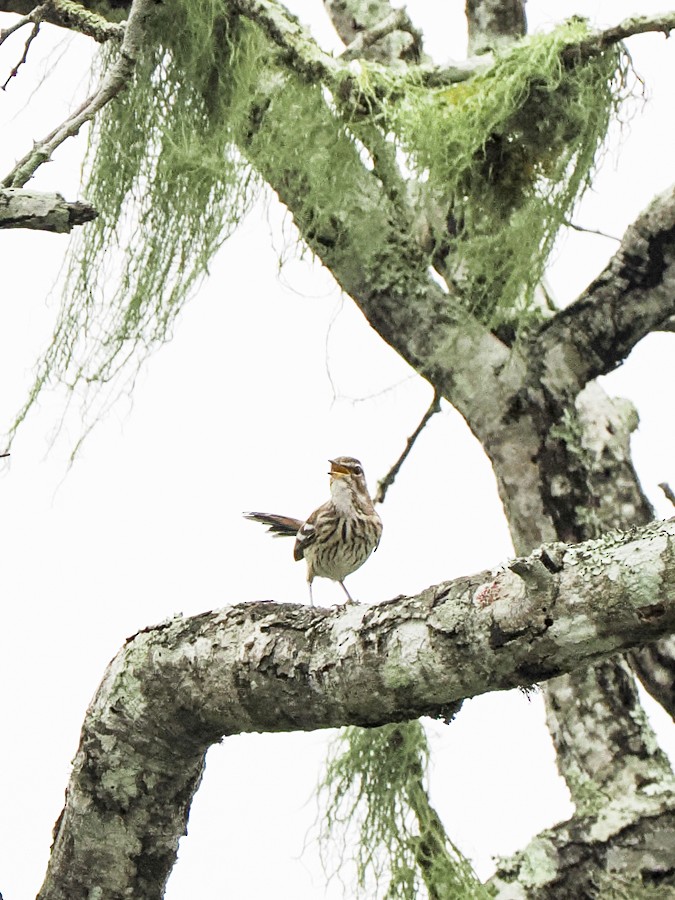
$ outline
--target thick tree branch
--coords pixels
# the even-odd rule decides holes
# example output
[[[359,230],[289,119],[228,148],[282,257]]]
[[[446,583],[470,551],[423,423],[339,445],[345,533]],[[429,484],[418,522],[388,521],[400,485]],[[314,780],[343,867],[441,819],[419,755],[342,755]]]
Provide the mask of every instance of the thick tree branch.
[[[404,7],[393,9],[390,0],[324,0],[324,5],[338,34],[348,49],[341,55],[346,60],[358,56],[385,64],[396,64],[401,61],[420,62],[423,55],[422,35],[413,25]]]
[[[675,185],[657,197],[626,231],[619,249],[606,268],[576,301],[543,325],[532,349],[531,358],[545,360],[544,381],[554,383],[559,394],[572,397],[587,383],[599,375],[609,373],[626,358],[636,343],[653,330],[657,330],[675,314]]]
[[[55,4],[63,9],[69,5],[78,6],[82,12],[96,15],[110,23],[120,23],[126,16],[132,4],[132,0],[55,0]],[[13,13],[23,15],[28,15],[34,12],[37,8],[47,6],[50,1],[41,4],[39,0],[0,0],[0,13]],[[66,27],[78,29],[73,19],[66,22],[56,22],[52,24],[62,24]],[[77,19],[80,19],[79,11],[74,11]]]
[[[0,44],[4,41],[8,36],[27,24],[37,24],[44,22],[77,31],[92,38],[98,42],[104,42],[111,39],[122,39],[124,31],[124,25],[108,21],[105,17],[73,0],[46,0],[42,4],[36,5],[21,19],[14,23],[6,29],[0,31]]]
[[[39,166],[51,158],[54,151],[67,139],[77,134],[82,126],[91,120],[96,114],[101,109],[126,87],[143,44],[145,19],[152,14],[155,4],[154,0],[134,0],[124,32],[124,36],[118,57],[105,76],[98,90],[83,103],[78,110],[44,139],[36,143],[32,149],[16,166],[2,182],[3,187],[22,187],[33,175]]]
[[[267,35],[280,49],[295,71],[311,81],[319,80],[332,89],[339,88],[338,95],[343,100],[353,92],[357,97],[359,92],[357,75],[348,66],[348,60],[353,54],[349,53],[345,59],[337,59],[321,49],[297,18],[291,15],[279,0],[233,0],[232,5],[235,10],[258,24]],[[603,51],[608,46],[634,34],[652,31],[668,33],[675,28],[675,13],[631,18],[614,27],[593,32],[582,42],[569,47],[565,54],[573,61],[587,58]],[[417,85],[422,84],[428,87],[441,87],[464,81],[490,68],[494,60],[492,54],[484,53],[440,67],[428,64],[409,66],[407,71]],[[360,31],[352,28],[340,31],[347,43],[356,39]],[[522,6],[521,0],[510,0],[512,7]],[[405,88],[405,77],[402,75],[402,92]],[[350,92],[350,82],[354,88]]]
[[[325,154],[314,154],[311,180],[326,184],[334,181],[333,151],[341,160],[341,189],[323,200],[319,227],[316,212],[307,201],[308,174],[300,157],[284,170],[269,164],[266,148],[282,143],[287,133],[288,122],[277,110],[276,96],[288,88],[282,83],[275,86],[258,101],[249,118],[257,126],[240,148],[289,209],[307,245],[315,252],[384,340],[461,411],[475,395],[475,384],[479,381],[490,398],[486,416],[495,414],[499,393],[495,372],[508,361],[509,351],[489,330],[466,313],[429,273],[429,253],[418,244],[414,212],[402,198],[392,202],[376,173],[368,169],[336,116],[325,106],[316,109],[314,120],[314,145],[327,147]],[[470,378],[455,377],[460,370],[472,373]],[[361,226],[367,220],[369,224],[366,240]]]
[[[644,793],[638,798],[619,798],[608,804],[596,815],[577,817],[537,835],[526,849],[507,860],[500,860],[496,874],[489,882],[495,900],[564,900],[614,898],[626,900],[643,897],[670,898],[675,869],[673,851],[675,844],[675,795],[672,784],[659,786],[651,796]]]
[[[490,50],[503,49],[526,34],[525,0],[466,0],[466,10],[469,38],[469,53],[474,54],[483,54]]]
[[[166,882],[199,780],[207,747],[225,735],[243,732],[305,730],[349,724],[376,725],[428,715],[443,716],[456,700],[490,690],[503,689],[544,679],[675,629],[675,520],[576,546],[552,545],[512,562],[495,577],[485,573],[432,587],[413,598],[400,598],[372,607],[353,605],[330,609],[261,603],[236,606],[190,618],[178,618],[135,635],[111,663],[86,718],[63,813],[56,828],[54,850],[40,900],[91,897],[99,891],[110,897],[158,898]]]
[[[556,762],[571,791],[576,808],[574,819],[538,835],[525,850],[502,862],[490,884],[502,900],[513,897],[515,881],[519,898],[530,900],[566,900],[573,897],[640,896],[641,885],[669,883],[675,871],[675,783],[667,758],[658,746],[642,709],[629,665],[623,660],[611,659],[546,683],[547,720],[557,751]],[[672,637],[630,653],[631,663],[642,654],[672,642]],[[545,867],[535,863],[544,853],[548,863]]]
[[[83,224],[95,218],[98,213],[90,205],[80,202],[67,202],[60,194],[38,192],[17,188],[0,188],[0,229],[13,228],[24,228],[61,233],[69,233],[74,226]]]
[[[341,60],[349,60],[363,56],[366,50],[376,44],[389,35],[398,31],[402,31],[410,35],[421,53],[422,39],[421,32],[415,29],[404,8],[399,8],[391,11],[386,17],[369,28],[359,31],[341,55]]]
[[[625,660],[612,658],[548,682],[545,687],[547,723],[555,745],[557,767],[568,785],[578,816],[590,815],[597,808],[599,796],[607,801],[637,795],[649,785],[672,784],[673,778],[668,759],[659,747],[641,705],[633,674]]]
[[[675,720],[675,636],[668,636],[655,643],[637,648],[630,653],[629,660],[636,674],[649,692]]]

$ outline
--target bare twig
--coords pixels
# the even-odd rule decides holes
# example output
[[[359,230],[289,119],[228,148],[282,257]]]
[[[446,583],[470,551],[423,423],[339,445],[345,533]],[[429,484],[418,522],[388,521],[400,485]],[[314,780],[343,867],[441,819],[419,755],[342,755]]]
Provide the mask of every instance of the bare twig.
[[[408,438],[403,452],[397,461],[384,478],[378,482],[377,489],[374,498],[374,503],[383,503],[389,488],[394,482],[402,466],[410,452],[415,442],[432,416],[440,411],[441,407],[440,405],[441,397],[439,392],[435,389],[433,400],[413,434]]]
[[[2,90],[5,90],[12,78],[16,77],[21,66],[26,62],[30,46],[33,41],[38,35],[40,28],[40,22],[38,21],[33,24],[31,32],[25,43],[24,50],[21,58],[11,71],[7,78],[2,86]]]
[[[100,86],[69,118],[42,140],[36,143],[30,152],[19,162],[2,183],[4,187],[22,187],[33,175],[39,166],[51,158],[54,151],[68,138],[77,134],[82,126],[91,120],[99,110],[126,88],[142,45],[145,21],[155,8],[155,0],[134,0],[126,26],[119,55],[104,77]]]
[[[661,489],[668,500],[675,506],[675,493],[668,483],[663,482],[658,485]]]
[[[607,233],[601,230],[589,228],[579,225],[569,220],[565,219],[564,224],[568,227],[578,232],[597,235],[614,241],[620,243],[621,239],[620,237]]]
[[[339,56],[343,60],[349,60],[359,57],[368,48],[390,34],[396,31],[403,31],[409,33],[416,45],[421,45],[421,34],[415,27],[403,7],[394,10],[380,22],[370,28],[361,31]]]
[[[38,6],[29,14],[19,19],[7,28],[5,29],[0,29],[0,44],[1,44],[14,33],[26,25],[36,22],[39,15],[44,6]]]
[[[0,453],[0,458],[5,458],[10,456],[10,454],[7,450],[6,452]]]

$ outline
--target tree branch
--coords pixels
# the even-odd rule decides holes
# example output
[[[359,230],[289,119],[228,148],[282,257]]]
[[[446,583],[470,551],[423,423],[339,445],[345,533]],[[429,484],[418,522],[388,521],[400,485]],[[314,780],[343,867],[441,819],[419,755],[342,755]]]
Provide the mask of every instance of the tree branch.
[[[60,233],[69,233],[73,227],[90,221],[97,216],[97,212],[90,205],[80,202],[67,202],[60,194],[38,192],[15,188],[0,188],[0,229],[13,228],[23,228]]]
[[[654,32],[662,32],[667,38],[671,31],[675,29],[675,11],[651,16],[637,16],[628,18],[617,25],[598,32],[598,41],[603,48],[615,43],[622,41],[629,37],[639,34]]]
[[[675,185],[657,197],[627,230],[616,253],[606,268],[577,300],[544,324],[534,342],[532,359],[544,359],[547,372],[543,380],[555,379],[560,393],[565,380],[568,396],[574,396],[583,385],[600,375],[609,373],[626,358],[637,342],[649,333],[662,327],[675,313]]]
[[[109,24],[122,21],[132,4],[132,0],[56,0],[56,4],[63,8],[68,5],[77,6],[80,10],[74,11],[78,17],[80,13],[95,15]],[[41,3],[37,0],[0,0],[0,13],[13,13],[21,15],[29,15],[42,5],[46,7],[47,3]],[[77,27],[69,23],[63,27]],[[64,24],[55,22],[52,24]]]
[[[321,80],[333,90],[337,87],[336,77],[340,75],[340,96],[343,100],[349,93],[348,87],[351,80],[358,95],[358,78],[348,67],[348,60],[354,57],[354,52],[337,59],[320,49],[305,27],[276,0],[233,0],[233,8],[240,14],[256,22],[273,42],[279,47],[283,55],[300,75],[311,81]],[[601,52],[609,46],[634,34],[652,31],[668,33],[675,28],[675,13],[627,19],[618,26],[593,32],[583,42],[570,46],[564,53],[573,61],[583,59]],[[415,84],[438,88],[464,81],[488,70],[495,60],[490,53],[472,56],[462,61],[455,61],[442,67],[428,64],[409,66],[408,71]],[[349,32],[344,35],[354,41],[360,32]],[[511,5],[522,6],[521,0],[513,0]],[[402,75],[402,92],[406,79]]]
[[[526,31],[525,0],[465,0],[469,37],[469,53],[474,54],[484,54],[487,50],[503,49],[513,44],[515,40],[524,36]]]
[[[239,605],[189,618],[179,617],[133,636],[110,665],[87,714],[63,812],[56,827],[53,852],[40,900],[94,895],[100,889],[108,896],[132,896],[138,900],[160,896],[174,860],[192,797],[199,784],[206,748],[223,736],[242,732],[306,730],[352,724],[371,726],[428,715],[444,716],[456,701],[486,691],[528,684],[581,666],[603,655],[648,641],[675,628],[675,519],[577,546],[551,545],[510,563],[496,576],[484,573],[435,586],[412,598],[400,598],[375,606],[350,605],[331,609],[264,603]]]
[[[507,860],[500,860],[496,874],[488,881],[494,900],[569,900],[573,898],[618,898],[632,900],[642,897],[667,898],[672,894],[673,862],[672,848],[675,844],[675,797],[671,782],[650,796],[643,794],[638,798],[618,798],[606,805],[595,815],[575,818],[537,835],[526,849]]]
[[[14,23],[6,29],[0,31],[0,44],[11,34],[27,24],[44,22],[77,31],[92,38],[101,43],[113,39],[122,39],[124,32],[124,25],[120,23],[113,23],[103,16],[90,9],[86,9],[82,4],[73,0],[47,0],[43,4],[37,5],[21,19]],[[0,10],[4,7],[0,3]]]
[[[34,23],[30,33],[25,42],[23,53],[18,63],[12,69],[1,87],[2,90],[5,90],[12,78],[16,77],[21,66],[26,62],[31,44],[38,34],[40,29],[39,21]],[[15,30],[11,28],[4,32],[0,32],[0,45],[9,34]]]
[[[387,65],[396,64],[402,61],[419,62],[423,55],[422,35],[413,25],[404,7],[393,10],[390,0],[324,0],[324,6],[338,34],[348,49],[341,56],[347,59],[359,56]]]
[[[77,111],[45,138],[35,144],[33,148],[16,166],[2,182],[3,187],[22,187],[33,175],[39,166],[51,158],[54,151],[68,138],[77,134],[82,126],[91,120],[95,114],[123,90],[127,85],[143,42],[145,21],[152,12],[155,6],[154,0],[134,0],[125,29],[119,55],[105,76],[98,90],[85,101]]]
[[[397,461],[384,478],[379,481],[374,498],[374,503],[383,503],[388,490],[393,484],[402,466],[413,447],[415,442],[433,415],[440,412],[441,407],[440,403],[441,399],[439,392],[435,390],[432,402],[412,435],[408,438],[403,452]]]
[[[629,654],[630,663],[646,689],[661,705],[675,722],[675,636],[668,636],[655,643],[637,648]]]
[[[312,161],[311,182],[328,184],[335,180],[333,153],[341,160],[341,189],[324,198],[319,228],[316,211],[308,202],[308,173],[300,156],[283,168],[271,164],[264,148],[283,144],[289,124],[280,110],[286,85],[280,82],[259,98],[249,117],[255,128],[239,148],[290,211],[304,240],[355,302],[380,336],[451,402],[464,409],[468,398],[474,398],[476,381],[496,398],[497,387],[496,371],[508,361],[509,351],[500,340],[456,304],[454,296],[443,290],[430,274],[428,251],[419,245],[414,212],[402,197],[393,203],[375,172],[368,169],[338,117],[325,105],[316,108],[313,123],[315,145],[330,148],[325,154],[315,154]],[[457,370],[471,371],[472,379],[454,378]],[[366,241],[361,227],[366,218],[369,223]]]
[[[421,55],[422,41],[422,35],[420,31],[414,28],[413,24],[404,8],[399,8],[393,10],[379,22],[358,32],[340,56],[342,60],[349,60],[363,56],[364,52],[390,34],[400,31],[404,32],[411,36],[417,55]]]

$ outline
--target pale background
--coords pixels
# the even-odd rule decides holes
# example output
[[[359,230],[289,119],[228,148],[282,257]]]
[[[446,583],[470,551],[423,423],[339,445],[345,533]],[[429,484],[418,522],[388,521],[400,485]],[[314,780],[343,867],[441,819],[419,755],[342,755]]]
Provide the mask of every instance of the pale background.
[[[85,710],[109,659],[135,630],[181,612],[187,615],[226,604],[261,599],[307,602],[304,567],[293,563],[290,543],[270,540],[261,528],[240,518],[246,508],[304,516],[327,498],[327,458],[346,453],[362,459],[372,488],[394,462],[431,399],[431,390],[375,333],[319,266],[295,252],[289,219],[274,201],[256,210],[218,256],[210,276],[177,323],[175,339],[148,362],[131,399],[122,400],[91,435],[70,473],[65,466],[80,430],[74,415],[50,450],[50,439],[61,416],[64,395],[44,393],[13,446],[11,462],[0,465],[0,528],[2,623],[0,634],[0,888],[6,900],[27,900],[39,889]],[[168,900],[342,897],[338,882],[326,889],[314,846],[302,849],[317,812],[312,795],[332,732],[231,737],[212,750],[167,894]],[[489,464],[459,415],[445,403],[419,441],[381,511],[385,526],[381,549],[349,582],[354,595],[371,603],[501,563],[512,550]],[[452,727],[428,722],[433,749],[432,798],[454,839],[485,877],[493,855],[510,853],[570,812],[566,789],[557,775],[540,699],[513,692],[468,701]],[[631,53],[648,89],[649,102],[625,130],[620,153],[613,152],[575,221],[619,235],[649,200],[673,180],[673,43],[653,34],[630,40]],[[35,360],[51,334],[58,306],[54,285],[69,239],[17,230],[0,235],[0,430],[6,429],[26,396]],[[20,76],[0,96],[0,174],[65,115],[85,87],[90,42],[45,28]],[[674,513],[656,485],[663,480],[675,485],[674,336],[658,335],[646,339],[604,386],[636,402],[642,421],[633,441],[636,466],[660,517]],[[549,276],[560,300],[570,300],[593,278],[618,245],[606,238],[571,233],[561,240]],[[577,12],[608,25],[628,15],[672,9],[674,2],[529,0],[528,15],[532,31]],[[463,3],[414,0],[407,8],[426,34],[426,49],[441,61],[464,53]],[[62,148],[31,184],[76,199],[82,140]],[[338,46],[318,0],[296,0],[290,5],[328,47]],[[22,54],[23,36],[0,48],[0,73],[7,73]],[[652,713],[664,745],[675,758],[675,731],[664,713]],[[341,601],[340,586],[318,580],[314,596],[323,605]]]

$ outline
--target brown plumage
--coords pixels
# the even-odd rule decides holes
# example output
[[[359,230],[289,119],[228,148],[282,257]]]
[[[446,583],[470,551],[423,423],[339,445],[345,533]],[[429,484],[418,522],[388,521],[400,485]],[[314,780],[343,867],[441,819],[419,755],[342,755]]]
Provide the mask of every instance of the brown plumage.
[[[295,560],[305,559],[307,563],[307,577],[312,605],[312,582],[315,577],[324,577],[338,582],[345,592],[349,601],[353,601],[344,583],[346,577],[360,567],[378,546],[382,530],[382,524],[368,492],[362,467],[359,461],[351,457],[342,456],[330,461],[330,481],[331,499],[314,511],[305,521],[285,516],[255,512],[246,513],[245,517],[266,525],[274,537],[295,536],[294,555]]]

